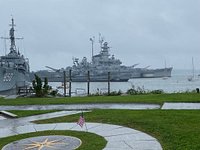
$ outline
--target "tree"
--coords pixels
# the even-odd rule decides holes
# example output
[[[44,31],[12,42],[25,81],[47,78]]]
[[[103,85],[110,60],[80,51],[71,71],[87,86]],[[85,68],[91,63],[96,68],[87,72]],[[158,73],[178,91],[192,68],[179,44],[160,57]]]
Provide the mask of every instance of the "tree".
[[[49,85],[48,86],[48,81],[46,77],[44,80],[44,84],[43,86],[42,81],[40,77],[35,74],[35,80],[32,81],[33,88],[35,92],[37,97],[42,97],[48,94],[50,89],[51,89]]]
[[[48,80],[45,76],[44,80],[43,91],[44,96],[45,95],[49,94],[49,90],[52,88],[48,85]]]
[[[42,91],[42,82],[41,78],[38,78],[40,77],[35,74],[35,80],[32,81],[33,88],[35,92],[37,97],[42,97],[43,96]]]

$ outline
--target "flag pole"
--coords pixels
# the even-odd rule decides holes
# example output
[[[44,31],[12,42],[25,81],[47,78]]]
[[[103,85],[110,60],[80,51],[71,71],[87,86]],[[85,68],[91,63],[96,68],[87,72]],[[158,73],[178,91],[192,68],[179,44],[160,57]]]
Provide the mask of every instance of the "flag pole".
[[[84,122],[86,130],[87,133],[88,131],[88,127],[87,129],[86,121],[85,121]],[[82,111],[82,117],[83,115],[83,109]],[[85,120],[85,117],[84,119]]]

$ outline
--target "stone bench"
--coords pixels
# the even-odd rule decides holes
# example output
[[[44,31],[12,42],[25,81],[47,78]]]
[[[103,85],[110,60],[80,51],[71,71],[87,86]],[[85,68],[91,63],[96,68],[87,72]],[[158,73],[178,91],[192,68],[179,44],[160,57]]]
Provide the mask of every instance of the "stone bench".
[[[0,114],[4,115],[4,116],[12,118],[16,118],[18,116],[14,114],[6,111],[0,111]]]

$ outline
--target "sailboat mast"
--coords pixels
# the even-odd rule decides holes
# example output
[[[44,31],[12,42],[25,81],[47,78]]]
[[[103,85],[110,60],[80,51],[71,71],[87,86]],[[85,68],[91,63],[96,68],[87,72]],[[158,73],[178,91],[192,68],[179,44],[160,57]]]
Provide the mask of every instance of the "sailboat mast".
[[[194,77],[194,72],[195,74],[194,69],[194,60],[192,56],[192,67],[193,79]]]

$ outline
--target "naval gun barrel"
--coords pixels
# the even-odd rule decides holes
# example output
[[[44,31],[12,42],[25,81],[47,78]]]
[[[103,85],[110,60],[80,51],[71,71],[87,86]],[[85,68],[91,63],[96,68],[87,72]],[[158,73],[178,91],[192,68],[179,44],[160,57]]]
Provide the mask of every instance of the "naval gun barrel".
[[[60,69],[56,69],[48,66],[45,66],[45,67],[50,69],[56,72],[60,72]]]

